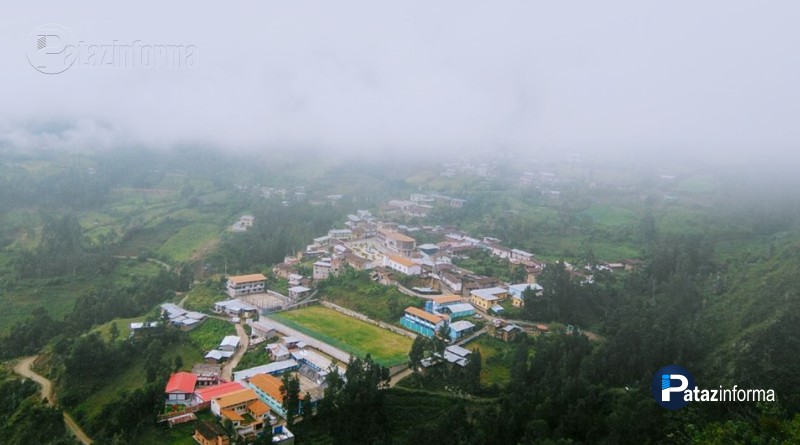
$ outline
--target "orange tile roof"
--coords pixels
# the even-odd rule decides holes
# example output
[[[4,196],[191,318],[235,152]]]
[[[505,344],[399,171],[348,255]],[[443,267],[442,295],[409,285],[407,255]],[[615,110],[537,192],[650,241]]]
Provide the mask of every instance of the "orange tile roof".
[[[403,265],[407,267],[411,267],[416,265],[417,264],[410,260],[409,259],[398,256],[392,255],[388,255],[388,258],[393,261],[399,264]]]
[[[221,409],[225,409],[231,406],[233,406],[251,401],[259,399],[255,392],[251,389],[242,389],[242,390],[231,393],[217,399],[217,403]]]
[[[228,279],[234,283],[237,284],[250,282],[263,281],[267,280],[265,275],[258,273],[260,274],[254,274],[235,276],[230,276]]]
[[[398,241],[405,242],[413,242],[417,241],[413,238],[398,232],[390,232],[386,234]]]
[[[279,403],[283,403],[283,396],[280,390],[282,383],[281,379],[269,374],[258,374],[250,378],[250,384],[256,387],[274,399]]]
[[[241,415],[232,410],[224,409],[220,411],[221,416],[228,419],[232,421],[243,421],[244,419]]]
[[[443,296],[439,296],[431,298],[432,301],[438,304],[443,304],[453,302],[463,301],[462,297],[458,295],[441,295]]]
[[[438,323],[444,319],[444,317],[426,312],[425,311],[415,307],[409,307],[405,309],[405,312],[418,317],[419,318],[426,320],[434,324]]]
[[[269,407],[265,403],[260,400],[258,400],[248,405],[248,410],[252,413],[254,417],[258,417],[259,418],[269,412]]]

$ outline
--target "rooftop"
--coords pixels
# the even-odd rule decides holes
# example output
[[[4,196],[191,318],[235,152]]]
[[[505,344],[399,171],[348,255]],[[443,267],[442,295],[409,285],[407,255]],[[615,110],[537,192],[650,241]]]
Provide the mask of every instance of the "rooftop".
[[[310,288],[303,286],[296,286],[289,288],[288,291],[293,292],[301,293],[303,292],[307,292],[311,290]]]
[[[450,324],[450,328],[452,331],[459,332],[474,328],[475,326],[474,324],[468,321],[464,320],[459,320],[461,321],[457,321]]]
[[[283,403],[283,396],[280,390],[282,383],[281,379],[269,374],[257,374],[250,378],[249,383],[268,395],[279,403]]]
[[[468,312],[472,311],[473,313],[475,309],[471,304],[467,303],[457,303],[446,306],[441,309],[447,309],[451,313]]]
[[[224,383],[218,385],[210,386],[200,389],[196,392],[197,396],[204,401],[209,401],[213,399],[220,398],[226,395],[246,389],[238,382],[230,382]]]
[[[462,302],[463,298],[459,295],[443,295],[441,296],[434,297],[430,299],[430,300],[437,304],[444,304],[449,303]]]
[[[409,307],[405,309],[406,313],[417,317],[430,322],[434,324],[441,322],[444,318],[443,316],[429,313],[421,309],[414,307]]]
[[[215,422],[211,422],[203,420],[195,424],[195,430],[200,433],[200,435],[207,439],[215,439],[218,437],[222,437],[226,436],[225,431]]]
[[[384,231],[386,230],[382,231],[385,236],[392,238],[397,241],[404,242],[410,242],[412,243],[417,241],[414,238],[410,237],[399,232],[391,231]]]
[[[394,262],[402,265],[406,267],[412,267],[417,264],[415,263],[409,259],[394,255],[387,255],[387,256],[390,260]]]
[[[509,285],[509,293],[513,296],[517,296],[521,297],[522,293],[529,287],[535,291],[543,290],[542,286],[538,284],[534,283],[523,283],[519,284]]]
[[[254,416],[258,417],[262,417],[270,411],[269,407],[263,402],[260,400],[258,400],[248,405],[248,409]]]
[[[243,389],[238,391],[232,392],[217,399],[217,403],[223,410],[230,407],[251,401],[259,399],[255,392],[251,389]]]
[[[446,347],[446,350],[452,353],[461,357],[465,357],[470,354],[471,354],[471,351],[467,349],[460,346],[454,345]]]
[[[493,288],[476,289],[471,291],[471,294],[479,297],[485,300],[492,301],[500,299],[496,296],[500,294],[504,294],[508,291],[500,287],[491,287]]]
[[[291,359],[289,360],[284,360],[239,371],[233,373],[234,380],[238,382],[248,379],[255,375],[264,373],[269,374],[282,371],[288,369],[295,368],[299,366],[295,360]]]
[[[234,348],[238,346],[240,339],[238,336],[232,335],[230,336],[225,336],[220,344],[220,347],[227,346],[234,347]]]
[[[165,393],[193,393],[197,379],[197,376],[189,372],[177,372],[179,373],[172,374],[166,386]]]
[[[231,276],[227,279],[235,284],[239,284],[251,282],[265,281],[267,277],[260,273],[258,274],[252,274],[235,276]]]

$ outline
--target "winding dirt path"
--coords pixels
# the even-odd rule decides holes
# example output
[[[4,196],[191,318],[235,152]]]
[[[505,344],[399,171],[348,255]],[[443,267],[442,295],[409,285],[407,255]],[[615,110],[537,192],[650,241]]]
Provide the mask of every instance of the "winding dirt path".
[[[21,359],[17,362],[13,369],[15,373],[25,378],[29,378],[41,386],[41,393],[43,398],[47,400],[49,405],[55,406],[55,396],[53,392],[53,383],[48,379],[36,373],[32,369],[32,365],[39,356],[29,356]],[[92,444],[92,440],[66,411],[62,411],[65,425],[70,432],[84,445],[88,445]]]
[[[221,378],[232,381],[233,370],[238,364],[242,357],[249,347],[249,339],[242,325],[237,323],[235,326],[236,332],[240,339],[239,347],[226,363],[223,366],[221,373]]]

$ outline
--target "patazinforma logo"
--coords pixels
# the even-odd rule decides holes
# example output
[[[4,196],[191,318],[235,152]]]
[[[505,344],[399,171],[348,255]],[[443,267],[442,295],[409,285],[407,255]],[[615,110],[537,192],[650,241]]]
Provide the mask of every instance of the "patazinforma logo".
[[[731,387],[705,388],[699,388],[695,383],[694,377],[683,367],[676,365],[671,365],[662,368],[656,372],[651,381],[651,393],[658,404],[666,409],[673,410],[687,406],[691,402],[774,402],[776,398],[774,389],[744,389],[735,384]]]
[[[27,58],[32,67],[45,74],[60,74],[72,66],[76,59],[74,53],[70,49],[75,47],[78,41],[74,34],[69,29],[59,24],[49,23],[37,27],[31,32],[26,49]]]
[[[651,391],[658,404],[667,409],[673,410],[687,406],[689,402],[685,400],[684,393],[687,389],[692,389],[696,387],[693,376],[685,368],[675,365],[670,365],[660,369],[653,377],[651,384]]]

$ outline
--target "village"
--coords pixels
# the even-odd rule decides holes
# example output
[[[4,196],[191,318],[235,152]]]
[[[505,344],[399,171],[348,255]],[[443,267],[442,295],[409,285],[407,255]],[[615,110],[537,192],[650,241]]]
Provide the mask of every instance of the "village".
[[[505,314],[524,307],[526,298],[540,296],[544,290],[536,280],[547,265],[530,252],[502,245],[502,240],[488,237],[477,239],[453,226],[409,226],[392,221],[409,217],[423,217],[436,205],[459,208],[467,201],[443,195],[416,193],[407,200],[391,200],[384,205],[381,219],[364,209],[348,215],[342,226],[318,237],[301,252],[274,266],[269,274],[288,283],[286,295],[267,287],[268,276],[263,273],[226,276],[225,297],[203,312],[188,311],[173,303],[161,304],[162,321],[186,332],[212,317],[234,324],[237,334],[221,337],[218,346],[205,352],[204,363],[195,363],[190,370],[173,373],[165,388],[165,410],[158,420],[173,425],[197,420],[196,413],[209,411],[217,421],[196,421],[194,440],[202,445],[228,445],[232,436],[251,441],[264,431],[270,431],[273,444],[294,444],[294,436],[287,424],[287,417],[299,418],[312,413],[324,394],[327,374],[336,373],[343,377],[352,354],[308,333],[267,316],[318,303],[316,285],[349,269],[368,272],[371,280],[418,299],[419,305],[406,307],[401,318],[388,324],[322,300],[324,306],[404,337],[442,337],[447,344],[443,352],[431,355],[418,363],[413,370],[422,373],[443,363],[464,368],[470,360],[469,342],[485,334],[509,342],[522,332],[531,335],[549,334],[549,325],[512,319]],[[498,277],[481,275],[453,263],[479,251],[524,271],[520,282],[505,282]],[[630,259],[619,262],[590,265],[579,269],[565,262],[568,272],[585,283],[591,283],[593,271],[633,270],[641,261]],[[297,378],[301,402],[293,413],[287,413],[286,377]],[[246,351],[261,351],[263,364],[233,371]],[[253,215],[244,215],[229,230],[242,233],[258,223]],[[410,374],[409,363],[400,363],[390,368],[395,382]],[[131,335],[141,335],[160,322],[131,323]],[[419,244],[415,236],[439,241]],[[568,333],[579,327],[566,326]]]

